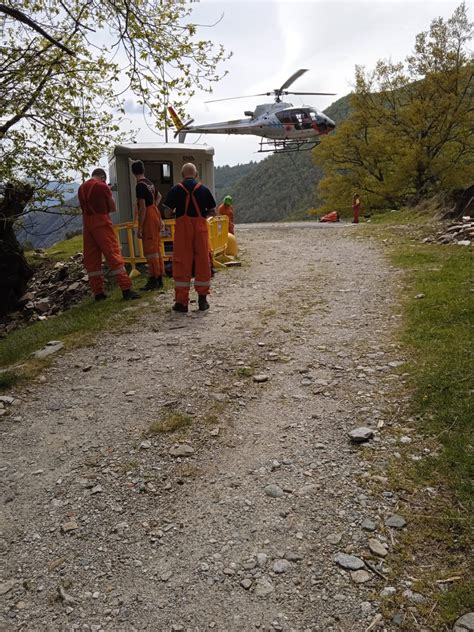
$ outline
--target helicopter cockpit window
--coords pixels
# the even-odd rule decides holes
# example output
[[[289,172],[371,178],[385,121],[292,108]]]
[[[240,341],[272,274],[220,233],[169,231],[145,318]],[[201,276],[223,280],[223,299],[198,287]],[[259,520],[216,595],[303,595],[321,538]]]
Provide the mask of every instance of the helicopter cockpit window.
[[[291,117],[291,113],[286,111],[281,111],[283,112],[277,112],[276,115],[280,122],[284,124],[285,125],[291,124],[292,122]]]

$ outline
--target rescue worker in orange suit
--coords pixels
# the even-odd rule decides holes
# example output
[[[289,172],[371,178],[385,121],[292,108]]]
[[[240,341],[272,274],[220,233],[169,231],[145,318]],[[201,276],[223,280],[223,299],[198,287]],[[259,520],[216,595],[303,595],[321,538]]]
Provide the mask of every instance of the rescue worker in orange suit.
[[[161,194],[155,190],[155,186],[150,180],[145,177],[145,169],[142,161],[136,161],[131,164],[131,169],[136,179],[136,194],[138,209],[138,229],[137,234],[138,238],[142,240],[143,246],[143,251],[148,263],[149,271],[149,277],[145,286],[143,286],[142,291],[148,291],[161,289],[163,285],[162,277],[164,273],[164,267],[161,250],[161,240],[160,236],[161,226],[161,217],[158,205],[161,199]]]
[[[218,207],[217,211],[218,215],[226,215],[228,218],[228,232],[234,235],[234,210],[232,205],[233,201],[230,195],[225,196],[222,204]]]
[[[78,196],[83,215],[83,252],[84,264],[87,271],[90,285],[96,301],[104,300],[108,297],[104,292],[104,277],[102,267],[102,254],[104,257],[111,273],[116,279],[118,284],[122,290],[124,300],[138,299],[140,295],[131,289],[131,281],[125,270],[124,261],[120,253],[119,244],[109,214],[117,211],[110,187],[106,183],[106,174],[103,169],[97,168],[92,172],[91,178],[79,186]]]
[[[173,209],[176,219],[173,252],[173,276],[175,283],[175,303],[173,307],[174,312],[188,313],[189,293],[191,282],[191,277],[194,276],[194,286],[198,296],[198,303],[200,312],[209,309],[207,297],[210,291],[211,269],[209,254],[209,246],[207,218],[215,215],[216,203],[211,191],[204,185],[197,180],[197,170],[194,164],[186,163],[182,169],[183,181],[169,190],[164,203],[168,214]]]
[[[361,203],[359,194],[355,193],[352,200],[353,216],[353,221],[352,223],[358,224],[359,222],[359,216]]]

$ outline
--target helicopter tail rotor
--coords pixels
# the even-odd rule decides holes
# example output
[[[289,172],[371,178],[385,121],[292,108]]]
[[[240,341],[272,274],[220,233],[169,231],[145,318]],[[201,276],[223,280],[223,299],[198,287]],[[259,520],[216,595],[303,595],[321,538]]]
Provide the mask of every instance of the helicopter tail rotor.
[[[176,128],[175,138],[182,130],[186,130],[195,120],[191,118],[183,123],[181,119],[177,113],[172,106],[168,106],[168,111],[173,122]]]

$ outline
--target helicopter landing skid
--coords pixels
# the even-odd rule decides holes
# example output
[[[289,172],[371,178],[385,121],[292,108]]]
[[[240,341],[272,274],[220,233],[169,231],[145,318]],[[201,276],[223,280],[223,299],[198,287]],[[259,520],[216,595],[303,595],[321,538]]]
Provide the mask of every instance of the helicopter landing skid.
[[[312,141],[304,140],[270,140],[260,139],[260,147],[257,153],[282,153],[304,151],[308,151],[314,149],[320,142],[320,140]]]

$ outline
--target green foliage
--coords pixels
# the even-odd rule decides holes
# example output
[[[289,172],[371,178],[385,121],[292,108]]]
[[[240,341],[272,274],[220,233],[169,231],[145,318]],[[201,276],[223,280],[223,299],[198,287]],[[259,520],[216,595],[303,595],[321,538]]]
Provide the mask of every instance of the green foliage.
[[[251,171],[243,177],[228,191],[233,196],[236,218],[237,222],[280,221],[292,213],[313,207],[316,203],[316,184],[322,174],[321,170],[315,167],[312,161],[311,152],[306,151],[286,154],[275,154],[254,165]]]
[[[217,204],[220,204],[225,196],[240,179],[251,173],[257,164],[256,162],[252,161],[244,164],[240,164],[233,166],[228,166],[228,165],[216,167],[215,172],[215,195]]]
[[[0,392],[4,390],[8,390],[13,386],[20,380],[20,376],[15,371],[9,370],[2,370],[0,373]]]
[[[323,210],[342,210],[349,205],[354,191],[361,193],[364,208],[398,208],[409,199],[418,199],[440,191],[466,187],[474,180],[474,111],[472,107],[474,66],[467,51],[467,44],[472,35],[472,24],[468,23],[466,5],[462,3],[449,20],[434,19],[428,32],[417,35],[414,52],[402,63],[379,61],[373,71],[367,74],[362,67],[356,67],[355,90],[351,97],[349,118],[339,125],[335,134],[328,136],[314,152],[315,160],[324,170],[325,176],[320,185],[320,193],[325,202]]]
[[[197,26],[190,21],[190,10],[182,0],[69,0],[66,5],[60,0],[20,0],[0,11],[3,21],[0,39],[0,182],[33,180],[38,188],[34,201],[40,196],[48,197],[43,188],[52,180],[64,181],[77,170],[83,174],[106,153],[111,145],[126,138],[119,128],[125,113],[124,100],[134,95],[140,105],[149,112],[157,127],[162,127],[165,107],[170,94],[178,107],[199,88],[209,90],[209,85],[220,78],[216,68],[225,57],[222,47],[197,37]],[[11,15],[13,8],[33,22],[29,24]]]

